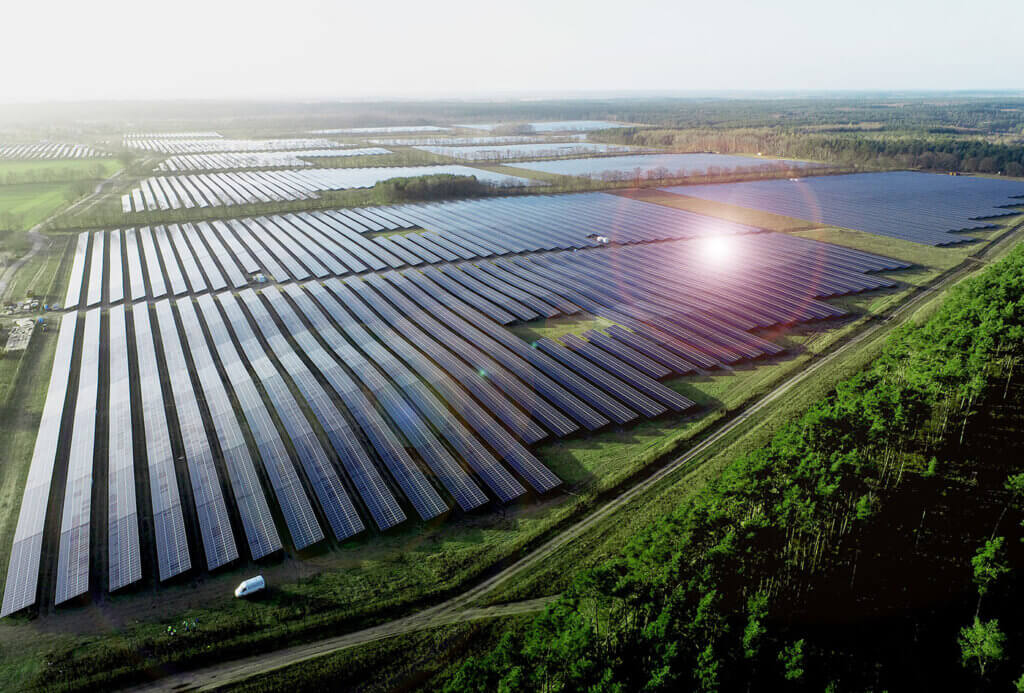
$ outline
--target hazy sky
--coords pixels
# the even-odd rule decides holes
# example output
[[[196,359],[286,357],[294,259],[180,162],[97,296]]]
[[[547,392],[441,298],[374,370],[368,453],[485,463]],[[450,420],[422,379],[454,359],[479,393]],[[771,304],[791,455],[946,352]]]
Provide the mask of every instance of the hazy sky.
[[[506,93],[599,90],[989,89],[1024,88],[1024,52],[1020,37],[1024,8],[1021,0],[867,0],[839,3],[816,0],[707,0],[702,2],[635,0],[581,2],[514,0],[508,2],[429,0],[415,2],[290,0],[235,2],[208,0],[61,2],[6,2],[2,12],[5,30],[0,46],[0,101],[150,98],[337,98],[377,96],[485,96]]]

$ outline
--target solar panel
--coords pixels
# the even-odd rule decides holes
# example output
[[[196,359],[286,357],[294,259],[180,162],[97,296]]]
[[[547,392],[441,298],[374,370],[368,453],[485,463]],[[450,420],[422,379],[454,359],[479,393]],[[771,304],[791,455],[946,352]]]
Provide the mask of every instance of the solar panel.
[[[147,226],[138,230],[138,235],[145,260],[152,298],[159,298],[167,295],[167,290],[163,272],[152,236],[151,231]]]
[[[229,293],[218,297],[232,329],[250,365],[263,385],[292,443],[336,538],[341,541],[363,531],[365,527],[333,466],[280,373],[270,360],[249,325],[235,297]]]
[[[93,234],[92,258],[91,258],[86,301],[86,306],[90,307],[98,305],[102,300],[104,253],[104,232],[98,231]]]
[[[146,290],[140,254],[139,253],[137,233],[135,229],[129,229],[124,231],[124,244],[128,267],[129,295],[131,301],[137,301],[146,297]]]
[[[546,401],[545,397],[556,403],[573,401],[570,394],[527,363],[502,347],[457,315],[446,308],[401,274],[388,272],[384,277],[422,307],[424,311],[407,313],[420,324],[447,340],[443,343],[458,349],[465,358],[511,395],[520,406],[530,412],[550,430],[561,437],[580,429],[576,423]],[[462,339],[453,339],[444,331],[438,332],[438,323],[428,316],[435,316]],[[371,276],[367,279],[372,282],[376,279]]]
[[[51,375],[20,508],[10,557],[0,618],[34,604],[36,599],[44,527],[64,412],[77,323],[77,313],[70,312],[62,316],[55,352]]]
[[[110,264],[108,275],[109,282],[108,297],[108,301],[112,304],[122,301],[124,297],[124,276],[122,266],[121,239],[121,234],[119,230],[114,230],[109,233],[109,242]]]
[[[182,267],[192,291],[196,293],[206,290],[207,285],[197,264],[191,250],[185,240],[181,230],[177,225],[168,225],[167,230],[176,251],[181,260]]]
[[[79,305],[84,278],[84,272],[89,236],[89,232],[82,232],[78,234],[76,248],[74,253],[64,305],[65,308],[73,308]]]
[[[363,431],[403,492],[423,519],[430,519],[446,512],[448,507],[407,454],[402,454],[397,438],[364,395],[347,370],[340,368],[343,363],[372,393],[376,400],[421,456],[440,469],[450,470],[454,465],[449,456],[414,410],[390,385],[377,369],[350,346],[300,288],[293,285],[285,289],[298,308],[336,355],[336,361],[320,350],[318,367],[333,387]],[[283,296],[267,291],[267,295],[276,309],[283,301]]]
[[[387,529],[405,521],[406,515],[373,465],[354,432],[317,381],[281,335],[269,313],[252,291],[248,290],[239,294],[252,315],[256,324],[310,406],[342,462],[345,470],[378,527]],[[331,359],[308,331],[277,290],[270,286],[264,293],[285,326],[286,331],[296,342],[305,354],[328,379],[336,390],[343,389],[338,381],[331,381],[331,376],[339,366]]]
[[[211,420],[252,557],[258,559],[281,549],[282,545],[233,406],[206,342],[192,301],[188,298],[177,301],[177,307],[196,373]],[[255,406],[255,401],[242,403],[243,411],[246,405]]]
[[[353,292],[368,287],[360,280],[352,280],[344,284],[332,279],[326,285],[383,344],[387,345],[422,378],[433,386],[453,410],[521,476],[540,492],[547,492],[562,482],[544,466],[503,428],[452,379],[419,351],[368,309],[367,305],[380,312],[389,310],[376,295],[368,291],[360,291],[360,295],[367,301],[364,305]],[[492,479],[487,483],[508,483],[503,474],[493,472],[490,466],[482,466],[483,472],[477,472]],[[477,445],[470,448],[477,456],[479,465],[496,465],[486,450],[482,456]],[[462,427],[458,420],[446,415],[443,421],[457,431]],[[433,397],[420,384],[421,397],[429,401]],[[425,342],[415,342],[416,346],[425,347]],[[388,369],[389,374],[395,377],[395,370]],[[468,432],[462,432],[463,437],[468,438]],[[429,343],[425,335],[415,335],[422,337]]]
[[[100,322],[101,309],[95,308],[85,314],[78,389],[74,411],[60,534],[55,596],[55,604],[60,604],[87,592],[89,588],[89,552],[93,465],[99,378]]]
[[[289,454],[265,405],[237,352],[211,295],[207,294],[200,297],[197,302],[209,331],[215,350],[247,423],[296,548],[303,549],[322,540],[324,536],[290,458]]]
[[[208,569],[213,570],[239,558],[214,462],[213,455],[191,381],[169,300],[165,299],[155,303],[157,320],[180,431],[191,483]]]
[[[153,228],[153,234],[161,255],[166,272],[167,280],[171,294],[177,296],[187,293],[188,289],[183,275],[173,250],[165,227],[159,226]]]
[[[408,369],[361,327],[338,301],[331,298],[320,285],[309,285],[308,289],[344,332],[374,363],[396,383],[407,398],[449,443],[501,500],[508,501],[522,494],[525,490],[493,457]],[[345,351],[338,353],[359,372],[366,372],[359,365],[361,357],[344,358]],[[340,285],[334,282],[333,291],[349,296]]]
[[[142,576],[135,483],[130,379],[125,308],[122,304],[109,310],[109,403],[107,461],[108,479],[108,587],[111,592],[139,580]]]
[[[546,437],[546,432],[495,387],[488,378],[482,377],[479,371],[471,368],[449,351],[443,343],[439,343],[390,306],[380,295],[371,290],[368,282],[351,280],[345,283],[363,298],[389,325],[402,334],[407,341],[421,350],[470,392],[492,413],[520,438],[528,443],[536,443]]]
[[[169,429],[165,411],[163,391],[152,332],[148,304],[140,303],[133,306],[132,321],[135,339],[144,430],[145,451],[148,473],[154,532],[156,541],[159,580],[164,581],[190,569],[191,563]]]

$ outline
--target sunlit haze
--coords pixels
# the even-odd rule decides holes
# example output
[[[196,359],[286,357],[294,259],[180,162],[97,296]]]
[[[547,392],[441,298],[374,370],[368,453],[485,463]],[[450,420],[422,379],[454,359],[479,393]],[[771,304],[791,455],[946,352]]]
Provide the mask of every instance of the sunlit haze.
[[[1017,89],[1024,73],[1024,51],[1020,51],[1019,28],[1024,22],[1024,3],[993,0],[969,2],[865,2],[854,5],[792,0],[780,2],[538,2],[534,0],[498,5],[476,2],[335,2],[319,1],[223,3],[188,0],[172,3],[144,3],[111,0],[96,3],[6,3],[3,12],[5,34],[0,53],[4,66],[2,101],[9,102],[58,100],[208,98],[289,98],[334,99],[397,96],[569,95],[587,92],[677,92],[685,90]]]

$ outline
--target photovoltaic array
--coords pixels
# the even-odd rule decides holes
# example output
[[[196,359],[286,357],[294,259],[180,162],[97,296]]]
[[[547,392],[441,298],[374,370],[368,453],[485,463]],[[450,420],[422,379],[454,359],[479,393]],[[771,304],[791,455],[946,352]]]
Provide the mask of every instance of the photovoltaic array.
[[[363,534],[554,491],[563,482],[531,449],[537,443],[690,410],[695,404],[664,380],[780,353],[783,348],[759,335],[759,329],[844,314],[824,298],[894,285],[871,273],[907,267],[887,258],[612,195],[590,193],[352,209],[83,233],[77,238],[51,382],[19,518],[2,610],[5,615],[36,603],[42,552],[53,543],[59,548],[54,604],[88,591],[90,520],[106,511],[109,590],[122,589],[150,573],[162,581],[193,569],[210,569]],[[570,317],[600,316],[607,327],[527,343],[506,326]],[[55,469],[67,469],[60,536],[47,540],[42,530]],[[106,508],[91,508],[94,439],[108,440]],[[138,547],[145,537],[156,547],[156,565],[150,567]],[[148,478],[148,504],[136,501],[136,484]]]
[[[153,210],[184,209],[318,199],[321,191],[371,187],[382,181],[399,177],[415,177],[441,174],[476,177],[480,182],[498,186],[519,186],[537,184],[529,179],[457,165],[408,167],[332,168],[292,169],[244,172],[240,171],[158,176],[143,179],[138,186],[121,198],[123,213]]]
[[[945,245],[975,240],[971,237],[953,232],[987,229],[993,227],[983,219],[1015,213],[1006,207],[1024,205],[1024,183],[990,178],[943,175],[911,172],[886,172],[804,178],[797,180],[769,180],[717,185],[666,187],[671,192],[761,210],[781,215],[932,245]]]

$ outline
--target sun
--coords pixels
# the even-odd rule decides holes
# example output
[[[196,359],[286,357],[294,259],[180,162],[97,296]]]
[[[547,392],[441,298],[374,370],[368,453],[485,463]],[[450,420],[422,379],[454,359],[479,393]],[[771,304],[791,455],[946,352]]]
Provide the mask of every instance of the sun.
[[[709,264],[718,265],[727,264],[733,256],[735,251],[734,244],[731,236],[725,235],[716,235],[706,237],[700,241],[700,251],[701,255]]]

